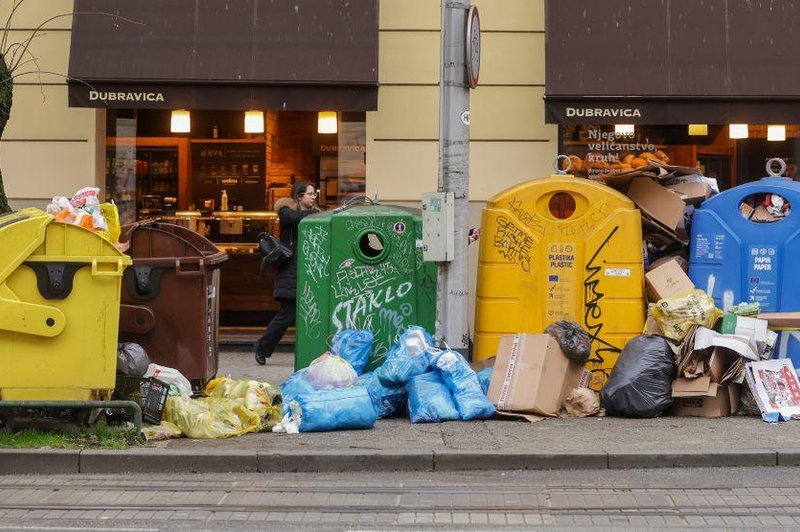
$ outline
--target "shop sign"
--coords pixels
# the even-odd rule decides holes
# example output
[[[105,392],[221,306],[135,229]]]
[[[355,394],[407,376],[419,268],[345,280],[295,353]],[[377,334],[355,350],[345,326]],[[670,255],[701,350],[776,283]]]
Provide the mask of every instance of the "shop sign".
[[[137,102],[161,102],[165,101],[163,93],[159,92],[122,91],[115,91],[113,92],[89,90],[89,101],[114,101]]]
[[[591,118],[642,118],[641,110],[637,108],[586,108],[566,107],[566,117]]]

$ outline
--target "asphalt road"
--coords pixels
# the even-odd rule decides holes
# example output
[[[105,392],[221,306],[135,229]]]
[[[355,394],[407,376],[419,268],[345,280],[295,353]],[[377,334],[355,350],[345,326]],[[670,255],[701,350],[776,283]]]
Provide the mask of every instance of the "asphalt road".
[[[405,473],[314,475],[303,474],[251,475],[51,476],[0,477],[0,530],[116,530],[139,531],[187,529],[196,530],[320,530],[406,530],[410,529],[509,530],[594,528],[602,530],[635,529],[797,529],[800,525],[800,477],[796,468],[686,469],[603,471],[476,472],[460,474]]]

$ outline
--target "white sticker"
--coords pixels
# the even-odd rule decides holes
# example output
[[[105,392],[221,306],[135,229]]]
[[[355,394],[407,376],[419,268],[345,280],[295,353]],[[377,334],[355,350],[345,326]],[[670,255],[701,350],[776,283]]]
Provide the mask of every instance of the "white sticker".
[[[631,277],[631,270],[626,268],[606,268],[605,271],[605,277]]]

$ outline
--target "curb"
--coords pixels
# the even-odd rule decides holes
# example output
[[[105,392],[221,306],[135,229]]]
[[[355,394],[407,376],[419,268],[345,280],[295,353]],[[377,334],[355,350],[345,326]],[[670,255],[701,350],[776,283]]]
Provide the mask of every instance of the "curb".
[[[410,471],[421,472],[441,472],[497,470],[643,469],[658,468],[800,466],[800,448],[790,449],[759,449],[704,451],[613,451],[548,453],[544,452],[500,452],[449,450],[412,451],[366,450],[263,451],[247,450],[190,452],[164,449],[92,450],[27,449],[0,449],[0,475],[162,473],[280,473],[313,472],[321,473]]]

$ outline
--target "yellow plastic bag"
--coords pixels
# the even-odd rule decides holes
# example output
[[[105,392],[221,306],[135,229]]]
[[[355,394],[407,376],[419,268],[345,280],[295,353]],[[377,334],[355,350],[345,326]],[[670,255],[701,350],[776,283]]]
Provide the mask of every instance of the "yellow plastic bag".
[[[694,325],[700,325],[711,329],[723,313],[715,307],[714,300],[702,290],[694,289],[660,300],[651,307],[651,311],[665,337],[681,342]]]
[[[256,412],[245,407],[242,400],[236,400],[213,397],[198,399],[191,399],[180,396],[172,396],[167,398],[164,414],[164,420],[175,425],[189,438],[208,439],[226,438],[260,430],[262,425],[261,418]]]
[[[146,425],[142,427],[142,431],[147,441],[155,441],[164,440],[172,438],[180,438],[183,434],[179,428],[174,424],[163,420],[160,425]]]
[[[104,203],[100,204],[100,212],[107,222],[108,228],[106,238],[113,244],[118,242],[121,232],[118,209],[116,205],[113,203]],[[101,232],[102,234],[106,232]]]
[[[254,412],[260,416],[262,425],[260,430],[265,431],[269,430],[280,421],[281,408],[280,403],[280,390],[275,386],[253,380],[233,380],[229,378],[219,377],[209,382],[205,389],[205,395],[214,398],[221,398],[240,401],[244,407]]]

